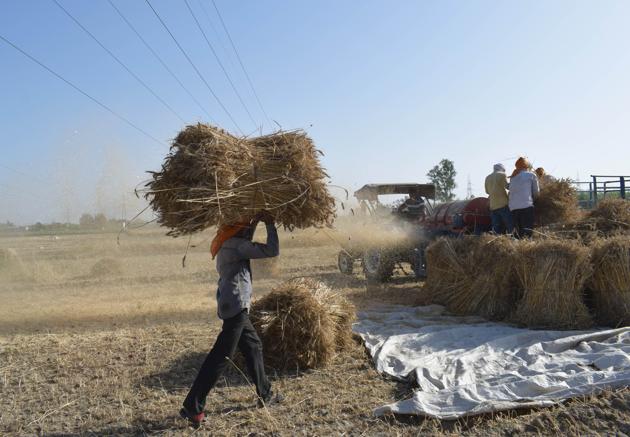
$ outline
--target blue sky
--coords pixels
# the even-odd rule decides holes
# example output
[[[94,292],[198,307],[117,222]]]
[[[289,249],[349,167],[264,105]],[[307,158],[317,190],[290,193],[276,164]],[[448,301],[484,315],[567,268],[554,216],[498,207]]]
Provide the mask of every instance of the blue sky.
[[[325,153],[324,162],[334,183],[353,190],[367,182],[424,181],[428,170],[443,158],[455,160],[459,196],[465,195],[468,176],[476,194],[482,195],[483,179],[495,162],[504,162],[509,169],[518,155],[525,155],[557,176],[585,179],[590,174],[630,174],[630,25],[630,1],[528,1],[237,1],[215,0],[268,115],[284,128],[305,128]],[[104,211],[110,215],[120,214],[123,196],[129,212],[141,206],[129,194],[145,176],[144,171],[157,169],[168,148],[140,134],[0,41],[0,130],[4,137],[0,166],[0,221],[24,222],[76,219],[81,212]],[[184,124],[130,76],[50,0],[3,1],[0,17],[0,33],[165,144]],[[257,125],[253,125],[200,34],[183,0],[151,0],[155,7],[244,132],[253,134],[258,124],[266,131],[273,129],[260,111],[209,0],[188,0]],[[141,43],[106,0],[58,0],[187,122],[207,121],[207,117]],[[237,131],[143,0],[112,0],[222,127]]]

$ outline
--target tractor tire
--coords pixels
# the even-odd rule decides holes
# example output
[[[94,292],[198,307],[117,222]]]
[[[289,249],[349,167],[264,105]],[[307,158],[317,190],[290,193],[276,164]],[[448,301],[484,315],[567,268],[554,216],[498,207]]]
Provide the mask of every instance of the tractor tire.
[[[345,251],[340,251],[338,254],[338,267],[340,272],[346,275],[352,275],[354,268],[354,258]]]
[[[426,247],[420,247],[414,249],[411,256],[412,260],[412,265],[413,269],[416,279],[422,281],[426,280],[427,276],[427,272],[426,259],[425,253]]]
[[[395,258],[386,252],[377,248],[367,249],[363,254],[362,259],[363,270],[366,278],[369,283],[380,283],[389,281],[393,274],[395,266]]]

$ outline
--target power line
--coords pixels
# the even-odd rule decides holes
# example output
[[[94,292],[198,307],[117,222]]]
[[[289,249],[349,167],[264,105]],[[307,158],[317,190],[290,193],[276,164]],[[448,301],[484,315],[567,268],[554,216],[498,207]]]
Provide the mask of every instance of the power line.
[[[164,106],[178,118],[183,123],[187,123],[184,119],[150,87],[131,70],[112,52],[103,44],[66,9],[60,4],[58,0],[51,0],[71,19],[105,51],[121,66],[138,82],[158,100]]]
[[[235,53],[241,67],[245,75],[254,95],[257,102],[261,110],[269,124],[271,125],[272,123],[266,112],[256,91],[252,81],[247,71],[235,45],[224,21],[214,0],[212,0],[212,3],[221,23],[224,30]]]
[[[49,67],[38,60],[28,53],[0,34],[0,39],[18,51],[23,55],[49,72],[59,79],[64,82],[111,114],[155,142],[161,145],[166,145],[165,143],[159,140],[132,122],[92,96],[59,74]]]
[[[197,0],[197,5],[202,11],[206,19],[207,23],[211,29],[225,57],[232,68],[236,67],[231,54],[223,43],[221,35],[214,24],[207,10],[205,3],[200,0]]]
[[[199,77],[206,86],[212,95],[224,111],[241,134],[244,135],[244,133],[232,115],[225,106],[213,90],[209,84],[183,48],[179,43],[164,21],[162,19],[158,13],[151,4],[149,0],[145,0],[145,1],[151,9],[156,17],[160,22],[165,29],[169,34],[179,49],[191,65]]]
[[[248,108],[234,84],[223,64],[220,59],[214,48],[207,37],[205,32],[201,26],[198,20],[189,4],[188,0],[184,0],[185,3],[188,9],[203,37],[215,58],[232,88],[234,92],[237,96],[241,104],[245,110],[254,126],[257,126],[257,124],[253,118]]]
[[[45,181],[39,177],[34,175],[30,175],[25,173],[21,171],[0,163],[0,167],[4,168],[15,173],[23,176],[28,178],[32,178],[38,180],[43,183],[47,183],[49,182]]]
[[[138,37],[142,42],[145,46],[154,56],[166,70],[177,82],[180,86],[197,105],[208,117],[212,122],[216,124],[209,113],[186,87],[182,82],[168,66],[158,54],[148,43],[131,23],[115,5],[112,0],[108,0],[108,1],[118,14]]]

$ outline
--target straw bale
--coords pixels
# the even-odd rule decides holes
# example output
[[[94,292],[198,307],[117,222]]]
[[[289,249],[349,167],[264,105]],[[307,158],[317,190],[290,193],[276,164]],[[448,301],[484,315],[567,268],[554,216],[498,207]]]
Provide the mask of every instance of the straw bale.
[[[470,250],[469,243],[462,238],[450,238],[444,237],[438,239],[429,245],[426,250],[426,254],[427,276],[425,286],[429,291],[432,302],[443,305],[448,306],[448,303],[459,290],[463,289],[468,281],[470,264]]]
[[[351,340],[351,325],[354,318],[354,308],[347,300],[320,282],[309,278],[298,278],[286,282],[273,289],[270,293],[255,301],[252,305],[250,315],[252,322],[261,336],[266,364],[281,370],[293,368],[306,369],[323,367],[330,363],[338,350],[346,346]]]
[[[502,320],[512,311],[515,300],[514,274],[513,270],[515,251],[515,243],[508,236],[471,236],[455,239],[441,238],[427,248],[427,264],[428,272],[426,285],[433,302],[443,304],[453,313],[464,315],[474,314],[493,320]]]
[[[198,232],[212,226],[247,221],[262,209],[270,211],[278,223],[289,229],[331,225],[335,215],[334,200],[328,191],[325,180],[327,176],[319,161],[319,152],[313,142],[303,131],[280,132],[256,138],[237,138],[218,128],[207,124],[189,125],[176,137],[160,171],[150,173],[153,177],[145,186],[144,195],[157,215],[157,223],[170,228],[169,235],[176,236]]]
[[[598,241],[594,244],[592,259],[594,269],[593,274],[589,282],[589,288],[592,293],[597,322],[603,325],[616,327],[630,325],[630,236],[618,236]]]
[[[572,240],[543,239],[545,240],[519,241],[515,265],[519,286],[522,290],[523,296],[517,306],[513,319],[516,323],[533,328],[568,329],[583,329],[592,325],[592,320],[587,308],[583,301],[585,284],[592,270],[588,248]]]
[[[580,216],[580,212],[578,202],[577,191],[569,179],[559,179],[548,182],[541,186],[540,194],[535,203],[536,218],[539,225],[547,225],[555,223],[571,222],[577,220]]]

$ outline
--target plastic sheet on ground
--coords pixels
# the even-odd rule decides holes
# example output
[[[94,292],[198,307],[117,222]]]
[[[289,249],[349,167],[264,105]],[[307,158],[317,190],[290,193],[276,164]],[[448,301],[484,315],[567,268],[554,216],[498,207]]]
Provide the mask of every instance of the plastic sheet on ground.
[[[615,329],[580,331],[550,331],[521,329],[504,324],[488,322],[480,318],[449,316],[441,306],[431,305],[422,307],[384,306],[360,313],[359,320],[353,328],[364,340],[378,371],[400,380],[411,380],[418,386],[411,398],[380,407],[375,410],[376,416],[390,413],[431,416],[442,419],[456,419],[462,417],[518,408],[549,406],[569,398],[597,393],[603,390],[630,386],[630,327]]]

